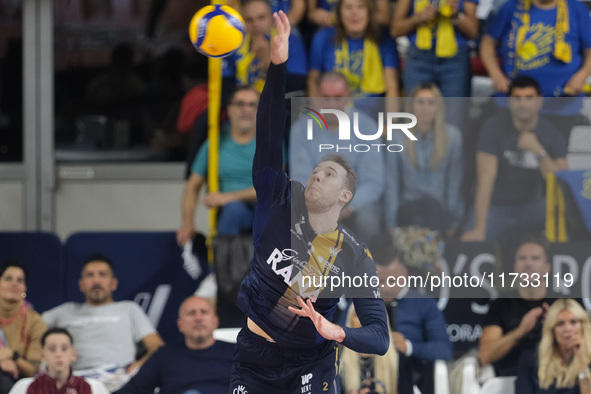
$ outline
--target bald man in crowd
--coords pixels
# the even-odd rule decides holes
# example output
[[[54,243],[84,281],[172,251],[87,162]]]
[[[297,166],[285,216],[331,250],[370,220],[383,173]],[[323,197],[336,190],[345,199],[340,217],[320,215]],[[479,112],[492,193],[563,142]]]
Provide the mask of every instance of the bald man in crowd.
[[[177,345],[166,345],[155,352],[152,356],[132,379],[121,389],[115,394],[135,394],[154,393],[155,388],[159,387],[161,393],[179,394],[184,393],[217,394],[228,392],[230,375],[233,360],[234,344],[214,340],[213,331],[218,327],[218,319],[214,306],[210,300],[195,296],[191,296],[184,300],[179,309],[177,324],[179,331],[184,335],[184,343]]]

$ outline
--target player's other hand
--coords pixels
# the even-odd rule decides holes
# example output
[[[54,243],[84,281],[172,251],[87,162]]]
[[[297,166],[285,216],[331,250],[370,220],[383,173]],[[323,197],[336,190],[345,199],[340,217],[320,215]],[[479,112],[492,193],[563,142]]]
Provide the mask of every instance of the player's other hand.
[[[287,15],[282,11],[273,13],[273,18],[276,26],[277,34],[272,40],[271,49],[271,62],[276,65],[286,62],[288,58],[289,44],[289,39],[291,27]]]
[[[299,309],[289,306],[288,309],[297,315],[310,318],[314,324],[319,334],[327,340],[334,340],[340,343],[345,339],[345,332],[341,327],[329,321],[320,314],[321,313],[316,312],[310,299],[305,302],[299,297],[296,298],[302,309]]]

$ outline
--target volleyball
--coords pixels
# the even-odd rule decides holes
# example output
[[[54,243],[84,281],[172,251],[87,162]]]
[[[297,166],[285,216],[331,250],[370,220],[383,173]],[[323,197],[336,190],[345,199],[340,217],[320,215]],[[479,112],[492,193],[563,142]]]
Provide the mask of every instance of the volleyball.
[[[189,26],[189,36],[192,43],[199,52],[209,57],[216,58],[222,58],[230,55],[239,48],[242,43],[245,33],[244,22],[239,12],[229,6],[223,5],[207,5],[199,10],[193,17]]]

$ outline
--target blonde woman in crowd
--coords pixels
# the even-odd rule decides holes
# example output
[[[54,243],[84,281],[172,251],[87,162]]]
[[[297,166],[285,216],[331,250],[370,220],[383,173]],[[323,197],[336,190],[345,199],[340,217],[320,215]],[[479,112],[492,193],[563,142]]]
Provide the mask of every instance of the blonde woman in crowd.
[[[591,357],[591,325],[589,317],[579,303],[571,299],[559,299],[552,304],[547,313],[542,332],[542,337],[537,354],[524,355],[521,359],[516,384],[515,392],[521,394],[591,394],[591,373],[590,369]]]
[[[395,394],[399,391],[397,389],[398,375],[398,354],[394,346],[391,341],[390,347],[386,354],[382,356],[363,354],[358,353],[346,347],[342,347],[341,364],[339,370],[343,383],[344,393],[349,394],[363,394],[368,393]],[[352,328],[360,328],[361,324],[352,304],[348,310],[346,325]]]
[[[402,153],[386,155],[386,222],[389,229],[411,225],[425,227],[439,231],[443,234],[451,235],[459,224],[463,211],[463,203],[461,194],[462,174],[462,136],[460,130],[446,121],[444,104],[441,92],[434,83],[428,82],[418,85],[410,94],[407,110],[416,116],[417,124],[413,131],[418,140],[413,142],[401,133],[395,134],[392,142],[404,146]]]

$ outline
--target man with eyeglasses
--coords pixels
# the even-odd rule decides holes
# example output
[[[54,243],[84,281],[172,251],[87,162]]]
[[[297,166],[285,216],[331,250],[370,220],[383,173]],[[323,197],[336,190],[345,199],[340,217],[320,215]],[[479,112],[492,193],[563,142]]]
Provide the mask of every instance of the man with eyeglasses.
[[[217,234],[234,235],[251,230],[254,217],[254,209],[256,201],[256,195],[252,182],[252,166],[255,150],[256,118],[259,94],[256,90],[248,86],[238,88],[231,97],[228,107],[228,121],[221,127],[220,134],[219,159],[219,192],[206,192],[202,202],[207,208],[220,208],[217,224]],[[182,246],[195,235],[194,219],[202,186],[206,183],[209,145],[207,140],[199,150],[192,166],[192,172],[186,184],[182,202],[182,223],[177,232],[177,242]]]

